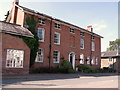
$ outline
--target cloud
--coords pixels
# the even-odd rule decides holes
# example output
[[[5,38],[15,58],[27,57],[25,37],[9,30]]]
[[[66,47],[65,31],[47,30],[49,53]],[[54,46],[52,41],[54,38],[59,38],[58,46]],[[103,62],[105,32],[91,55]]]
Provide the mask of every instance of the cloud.
[[[106,23],[102,21],[101,21],[97,23],[94,23],[93,26],[94,30],[98,31],[105,30],[103,29],[107,28],[108,25]]]

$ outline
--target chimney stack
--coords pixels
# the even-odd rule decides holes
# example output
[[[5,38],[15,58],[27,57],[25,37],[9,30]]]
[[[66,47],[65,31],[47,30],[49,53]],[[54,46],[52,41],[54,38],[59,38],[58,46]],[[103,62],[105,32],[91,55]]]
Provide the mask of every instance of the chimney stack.
[[[91,31],[92,33],[93,31],[92,25],[88,26],[87,25],[87,30]]]
[[[19,0],[14,0],[13,4],[19,5]]]

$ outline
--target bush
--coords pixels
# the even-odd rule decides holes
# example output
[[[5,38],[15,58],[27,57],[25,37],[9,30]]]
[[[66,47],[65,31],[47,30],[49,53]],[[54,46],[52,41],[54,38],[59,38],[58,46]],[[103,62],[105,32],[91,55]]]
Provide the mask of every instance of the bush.
[[[59,69],[61,73],[74,73],[73,67],[72,66],[70,62],[66,60],[64,61],[60,64]]]
[[[62,62],[59,66],[55,67],[51,67],[50,69],[45,67],[38,68],[32,71],[32,73],[74,73],[73,67],[72,66],[70,62],[66,60]]]
[[[84,73],[97,73],[98,71],[99,70],[89,67],[91,66],[85,65],[78,65],[77,68],[78,66],[78,71]]]

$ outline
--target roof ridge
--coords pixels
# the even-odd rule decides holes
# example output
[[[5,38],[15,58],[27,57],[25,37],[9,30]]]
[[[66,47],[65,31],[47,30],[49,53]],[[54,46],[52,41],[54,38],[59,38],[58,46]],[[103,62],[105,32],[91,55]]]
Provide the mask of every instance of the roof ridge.
[[[42,15],[52,19],[55,20],[62,22],[66,24],[71,25],[75,27],[83,30],[89,33],[95,34],[96,35],[102,38],[104,38],[102,36],[98,34],[87,30],[81,27],[68,22],[60,19],[55,18],[46,14],[41,13],[32,9],[30,9],[26,7],[20,5],[16,5],[18,6],[24,10],[26,9],[30,10],[28,11],[30,12]],[[26,10],[26,11],[27,11],[28,10]]]

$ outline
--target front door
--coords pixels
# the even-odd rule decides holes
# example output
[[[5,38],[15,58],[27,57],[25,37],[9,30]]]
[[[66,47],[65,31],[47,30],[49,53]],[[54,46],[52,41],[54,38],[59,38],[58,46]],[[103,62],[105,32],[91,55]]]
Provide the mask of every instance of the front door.
[[[72,65],[74,70],[75,66],[75,52],[74,54],[73,52],[69,54],[69,61]]]

